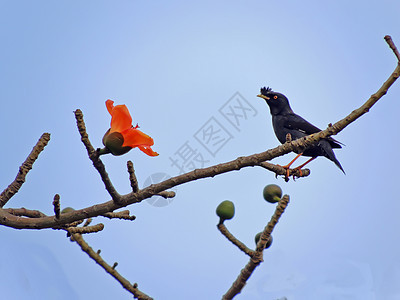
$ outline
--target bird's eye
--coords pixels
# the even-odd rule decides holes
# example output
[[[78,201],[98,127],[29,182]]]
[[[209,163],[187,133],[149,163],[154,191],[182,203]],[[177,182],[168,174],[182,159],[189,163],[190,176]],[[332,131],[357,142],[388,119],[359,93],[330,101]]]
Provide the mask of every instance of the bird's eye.
[[[273,98],[274,98],[275,100],[279,97],[275,95]]]

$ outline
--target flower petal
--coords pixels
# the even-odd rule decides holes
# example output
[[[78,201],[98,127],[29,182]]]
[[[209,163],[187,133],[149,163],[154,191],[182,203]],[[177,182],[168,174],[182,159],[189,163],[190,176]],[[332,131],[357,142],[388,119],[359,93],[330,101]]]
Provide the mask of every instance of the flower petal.
[[[137,129],[133,128],[129,129],[129,130],[122,132],[124,138],[124,142],[122,146],[137,147],[142,151],[147,154],[151,156],[157,156],[158,154],[159,153],[155,152],[150,148],[154,143],[153,139],[151,137]]]
[[[106,106],[108,111],[110,114],[111,115],[112,115],[112,111],[114,107],[113,103],[115,102],[109,99],[106,101]]]
[[[124,140],[123,146],[138,147],[139,145],[142,146],[152,146],[154,143],[153,139],[149,136],[137,129],[131,128],[130,129],[123,132],[122,133]]]
[[[150,147],[146,147],[138,146],[139,149],[145,153],[150,156],[158,156],[159,154],[151,149]]]
[[[129,112],[129,111],[125,105],[120,105],[114,106],[112,100],[108,100],[107,99],[106,104],[107,109],[111,116],[111,128],[110,133],[115,132],[121,132],[130,129],[132,126],[132,118]]]

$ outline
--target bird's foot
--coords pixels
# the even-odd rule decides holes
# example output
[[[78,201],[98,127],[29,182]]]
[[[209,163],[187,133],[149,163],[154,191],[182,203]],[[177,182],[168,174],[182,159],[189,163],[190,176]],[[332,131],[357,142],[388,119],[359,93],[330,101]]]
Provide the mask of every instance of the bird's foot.
[[[303,171],[302,173],[301,167],[297,167],[293,169],[293,171],[292,175],[294,182],[297,176],[298,179],[299,178],[303,176]],[[298,175],[296,174],[299,173]]]
[[[283,166],[282,166],[278,164],[278,166],[284,168],[286,171],[284,178],[287,183],[289,181],[289,177],[291,176],[289,176],[290,172],[289,169],[291,164],[290,164]]]
[[[297,170],[299,172],[299,176],[297,177],[302,177],[303,175],[303,171],[302,173],[301,167],[297,167],[293,170]],[[293,178],[295,175],[294,173]]]
[[[301,153],[299,153],[293,160],[286,165],[284,166],[280,166],[283,168],[286,170],[285,179],[286,182],[290,181],[289,180],[289,176],[290,172],[289,169],[292,164],[303,154]],[[277,165],[279,166],[281,165]]]

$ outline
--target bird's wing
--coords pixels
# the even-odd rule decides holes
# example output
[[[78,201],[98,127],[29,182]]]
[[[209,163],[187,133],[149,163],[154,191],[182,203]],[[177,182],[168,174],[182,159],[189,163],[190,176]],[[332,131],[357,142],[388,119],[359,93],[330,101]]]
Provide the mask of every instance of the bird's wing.
[[[291,130],[295,130],[301,132],[306,135],[309,135],[320,131],[322,130],[310,123],[300,116],[296,114],[290,114],[292,115],[288,115],[284,124],[284,127]],[[328,140],[331,145],[332,148],[342,148],[341,145],[344,145],[331,137],[329,137],[325,139]]]
[[[285,119],[284,127],[291,130],[296,130],[301,132],[307,135],[321,131],[322,130],[313,125],[298,115],[296,114],[289,114]]]

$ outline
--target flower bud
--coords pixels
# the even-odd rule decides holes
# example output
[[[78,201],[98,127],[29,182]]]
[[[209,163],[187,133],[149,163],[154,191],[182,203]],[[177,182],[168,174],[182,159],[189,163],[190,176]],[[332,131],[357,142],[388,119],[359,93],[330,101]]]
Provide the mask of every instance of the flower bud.
[[[272,203],[276,203],[279,202],[282,196],[282,192],[281,188],[277,185],[273,184],[271,184],[264,187],[263,193],[264,199],[268,202]]]
[[[118,132],[112,132],[111,134],[109,129],[105,134],[103,138],[103,143],[104,145],[112,154],[117,156],[122,155],[128,152],[133,148],[128,146],[123,147],[124,139],[122,134]]]

